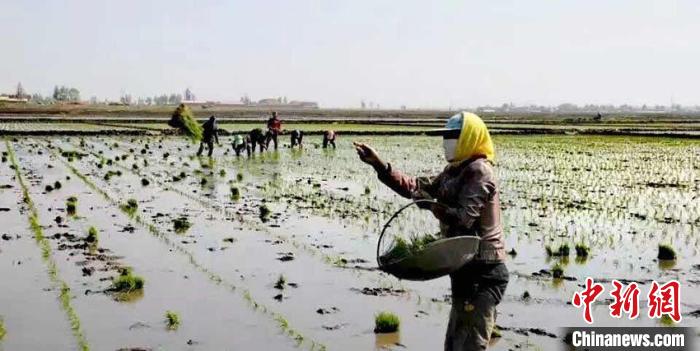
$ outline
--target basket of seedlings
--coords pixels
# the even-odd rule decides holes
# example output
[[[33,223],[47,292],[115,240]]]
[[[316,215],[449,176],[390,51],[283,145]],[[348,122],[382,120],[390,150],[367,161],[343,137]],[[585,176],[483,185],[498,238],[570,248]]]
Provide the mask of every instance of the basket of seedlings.
[[[431,203],[441,205],[433,200],[417,200],[399,209],[385,224],[380,235],[377,246],[377,260],[379,269],[400,279],[419,281],[429,280],[441,277],[456,271],[474,258],[478,252],[480,237],[468,235],[445,238],[433,234],[413,235],[407,238],[399,234],[390,233],[389,229],[402,212],[411,207],[420,203]]]

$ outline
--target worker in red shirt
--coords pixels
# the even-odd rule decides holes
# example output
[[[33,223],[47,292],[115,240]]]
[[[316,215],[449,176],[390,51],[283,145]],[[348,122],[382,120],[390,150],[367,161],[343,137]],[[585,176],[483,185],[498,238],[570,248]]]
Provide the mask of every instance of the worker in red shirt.
[[[267,148],[269,148],[269,144],[271,140],[274,141],[274,147],[276,151],[278,147],[278,135],[282,132],[281,122],[276,111],[272,111],[272,116],[267,122],[267,126],[268,130],[267,135]]]

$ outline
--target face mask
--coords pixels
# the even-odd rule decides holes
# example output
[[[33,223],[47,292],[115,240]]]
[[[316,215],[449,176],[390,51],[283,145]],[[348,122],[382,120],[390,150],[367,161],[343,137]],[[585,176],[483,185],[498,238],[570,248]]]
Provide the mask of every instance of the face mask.
[[[458,139],[445,139],[443,140],[443,144],[445,159],[449,162],[450,162],[454,159],[456,150],[457,143]]]

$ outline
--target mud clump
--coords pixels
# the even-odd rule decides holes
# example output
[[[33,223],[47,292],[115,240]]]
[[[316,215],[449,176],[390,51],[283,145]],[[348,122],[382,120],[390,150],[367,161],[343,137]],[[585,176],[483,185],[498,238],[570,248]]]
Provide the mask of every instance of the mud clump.
[[[287,283],[286,278],[285,279],[284,275],[280,275],[274,285],[274,288],[280,290],[284,290],[285,287]]]
[[[93,267],[83,267],[82,270],[82,275],[85,276],[90,276],[94,273],[96,269]]]
[[[279,257],[276,259],[284,262],[286,262],[294,260],[295,257],[294,257],[293,253],[289,252],[291,253],[278,253]]]
[[[318,308],[316,311],[316,313],[321,315],[332,314],[336,313],[340,311],[337,307],[333,306],[334,307],[326,308]]]
[[[361,289],[354,288],[350,290],[360,293],[364,295],[373,296],[399,296],[405,294],[406,290],[402,289],[382,288],[373,288],[365,287]]]

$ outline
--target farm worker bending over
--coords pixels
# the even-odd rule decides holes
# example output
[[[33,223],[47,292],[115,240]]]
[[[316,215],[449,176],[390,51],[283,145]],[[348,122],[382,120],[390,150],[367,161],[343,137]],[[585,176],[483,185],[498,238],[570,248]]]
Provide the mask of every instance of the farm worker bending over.
[[[300,148],[302,147],[303,137],[304,136],[303,131],[296,129],[291,132],[291,146],[292,148],[298,145]]]
[[[508,282],[508,271],[505,264],[505,248],[501,225],[498,183],[493,169],[494,151],[489,133],[483,121],[475,114],[463,112],[450,118],[442,131],[444,152],[448,164],[439,175],[429,178],[416,178],[405,175],[393,168],[391,164],[381,160],[376,151],[366,144],[353,143],[361,160],[374,167],[381,181],[402,196],[414,199],[432,199],[447,206],[436,206],[431,203],[420,207],[430,210],[440,222],[441,235],[445,237],[468,235],[480,236],[481,240],[479,251],[475,259],[451,275],[452,305],[445,343],[445,351],[486,350],[495,323],[496,307],[502,298]]]
[[[232,146],[236,154],[236,156],[240,156],[243,150],[247,150],[247,153],[249,157],[250,155],[250,148],[248,145],[246,138],[239,134],[236,134],[233,139],[232,144]]]
[[[267,134],[267,148],[269,148],[269,143],[271,139],[274,143],[275,151],[278,147],[278,136],[281,132],[282,129],[281,125],[281,121],[278,117],[277,111],[273,111],[272,116],[267,122],[268,133]]]
[[[206,143],[208,147],[208,156],[210,157],[212,156],[214,147],[213,143],[214,139],[218,145],[220,145],[218,137],[218,127],[216,123],[216,116],[211,116],[207,122],[202,125],[203,129],[203,137],[201,141],[197,156],[201,156],[204,148],[204,144]]]
[[[335,141],[336,137],[336,133],[332,130],[328,130],[324,132],[323,143],[323,147],[324,149],[328,147],[330,144],[335,150],[336,146]]]

